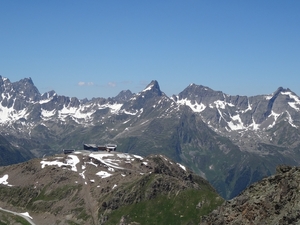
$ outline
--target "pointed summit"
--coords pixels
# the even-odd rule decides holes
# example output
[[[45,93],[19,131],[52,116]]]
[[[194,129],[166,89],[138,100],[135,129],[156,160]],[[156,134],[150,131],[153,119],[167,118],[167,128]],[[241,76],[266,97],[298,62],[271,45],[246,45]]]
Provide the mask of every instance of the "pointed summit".
[[[290,92],[294,93],[288,88],[279,87],[273,94],[274,95],[276,95],[282,92]]]
[[[19,83],[25,84],[25,85],[29,84],[34,86],[34,84],[30,76],[29,78],[25,78],[20,80]]]
[[[0,82],[2,83],[7,81],[10,82],[9,79],[0,75]]]
[[[159,86],[158,82],[156,80],[152,80],[150,84],[146,85],[148,86],[141,92],[146,92],[150,91],[151,93],[155,93],[159,96],[163,95],[162,94],[162,93]]]
[[[35,85],[34,84],[31,78],[25,78],[17,82],[14,82],[13,84],[14,90],[16,90],[19,95],[21,95],[25,96],[25,99],[28,100],[37,101],[39,100],[41,95],[39,91]]]
[[[217,100],[223,100],[224,98],[223,93],[220,91],[215,91],[212,89],[208,87],[200,85],[195,85],[197,84],[192,83],[181,92],[179,94],[177,97],[178,100],[186,99],[191,101],[194,102],[207,104],[207,105]]]
[[[3,93],[7,87],[8,90],[12,89],[11,88],[11,83],[9,79],[0,75],[0,92],[1,92]]]

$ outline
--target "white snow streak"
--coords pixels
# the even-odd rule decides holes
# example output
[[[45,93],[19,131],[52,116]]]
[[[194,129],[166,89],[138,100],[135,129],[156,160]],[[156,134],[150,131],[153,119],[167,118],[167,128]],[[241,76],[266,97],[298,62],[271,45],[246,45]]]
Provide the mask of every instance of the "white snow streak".
[[[45,168],[46,165],[51,166],[55,165],[59,167],[66,166],[71,166],[71,170],[77,172],[77,166],[76,168],[77,163],[81,162],[80,161],[79,158],[75,155],[68,155],[68,158],[66,159],[66,163],[55,160],[56,161],[44,161],[44,160],[39,163],[43,164],[41,166],[41,168]]]
[[[186,167],[179,163],[176,164],[178,165],[185,171],[186,171]]]
[[[111,176],[113,175],[109,173],[104,171],[101,171],[95,174],[99,176],[102,178],[106,178]]]
[[[29,214],[28,212],[23,212],[25,213],[19,213],[31,219],[33,219]]]
[[[300,100],[298,96],[294,95],[290,92],[281,92],[281,94],[286,95],[288,95],[292,100],[293,98],[294,102],[288,102],[289,105],[297,111],[300,111]],[[298,108],[297,106],[298,104]]]

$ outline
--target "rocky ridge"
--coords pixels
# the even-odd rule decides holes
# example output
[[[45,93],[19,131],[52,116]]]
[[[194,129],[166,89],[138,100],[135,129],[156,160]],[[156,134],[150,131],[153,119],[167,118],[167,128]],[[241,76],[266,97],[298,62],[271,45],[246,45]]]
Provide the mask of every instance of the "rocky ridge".
[[[252,185],[235,198],[226,202],[208,216],[203,218],[201,224],[205,225],[212,224],[216,225],[220,224],[251,224],[255,225],[262,224],[272,224],[276,225],[295,224],[300,224],[300,198],[299,194],[300,188],[300,167],[278,166],[276,170],[276,174],[270,177],[265,178],[258,182]]]
[[[77,151],[72,154],[51,156],[40,159],[34,159],[23,163],[0,168],[0,207],[17,212],[28,212],[36,224],[102,224],[115,224],[124,217],[129,222],[136,222],[142,224],[163,224],[170,215],[175,219],[174,225],[198,221],[199,216],[204,215],[223,202],[223,200],[210,185],[208,182],[183,166],[161,155],[152,155],[145,158],[140,156],[115,152],[108,153],[101,152]],[[148,217],[153,214],[162,214],[153,218],[151,222]],[[182,205],[183,200],[188,203]],[[192,200],[188,196],[192,195]],[[201,207],[197,206],[201,202]]]

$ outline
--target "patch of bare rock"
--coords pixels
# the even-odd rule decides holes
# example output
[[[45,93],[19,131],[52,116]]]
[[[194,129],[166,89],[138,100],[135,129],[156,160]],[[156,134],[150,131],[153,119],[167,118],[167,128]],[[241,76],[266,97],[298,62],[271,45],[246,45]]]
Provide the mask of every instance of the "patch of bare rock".
[[[241,224],[247,225],[270,224],[275,225],[296,224],[300,224],[300,167],[278,166],[276,170],[277,173],[271,177],[265,178],[259,182],[252,185],[235,198],[226,202],[207,216],[202,218],[200,224],[205,225]]]

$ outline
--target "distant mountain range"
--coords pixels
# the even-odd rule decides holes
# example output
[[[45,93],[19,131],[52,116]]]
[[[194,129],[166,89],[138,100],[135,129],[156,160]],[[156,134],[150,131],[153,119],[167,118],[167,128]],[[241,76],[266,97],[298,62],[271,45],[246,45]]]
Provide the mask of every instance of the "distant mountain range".
[[[66,148],[82,149],[83,143],[92,143],[99,144],[114,143],[118,145],[118,151],[146,156],[150,154],[162,154],[188,167],[208,180],[215,188],[221,196],[227,199],[233,198],[248,186],[264,177],[275,173],[276,166],[280,164],[299,165],[300,159],[300,98],[289,89],[278,88],[274,93],[249,97],[245,96],[232,96],[200,85],[192,84],[177,95],[169,97],[162,92],[157,81],[153,81],[138,93],[133,93],[129,90],[120,92],[116,97],[108,98],[98,98],[80,100],[74,97],[58,96],[54,90],[41,95],[31,79],[26,78],[13,83],[6,78],[0,77],[0,123],[2,139],[20,153],[19,161],[24,161],[29,158],[55,154]],[[7,160],[0,154],[0,163],[16,163],[12,154]],[[2,151],[7,151],[10,155],[13,149],[4,147]]]

